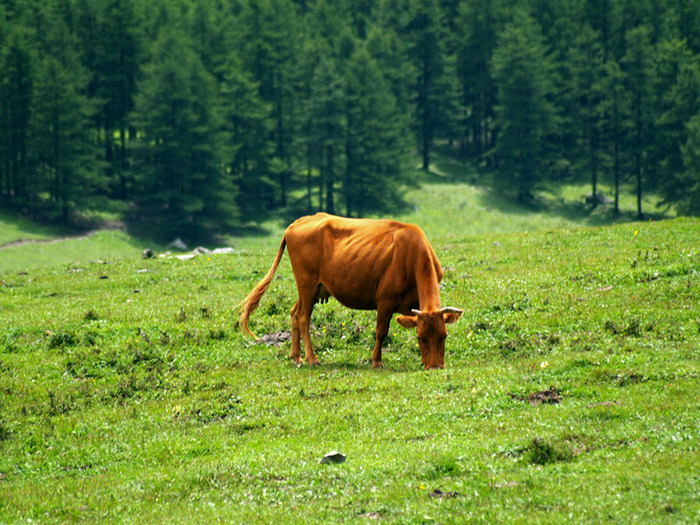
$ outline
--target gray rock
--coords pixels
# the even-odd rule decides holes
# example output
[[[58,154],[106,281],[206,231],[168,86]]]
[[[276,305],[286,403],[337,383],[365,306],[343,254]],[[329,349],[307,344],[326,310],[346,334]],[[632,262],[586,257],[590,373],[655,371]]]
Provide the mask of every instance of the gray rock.
[[[321,460],[320,463],[333,463],[337,464],[344,463],[346,459],[346,455],[334,450],[325,455]]]
[[[178,250],[183,251],[187,250],[187,246],[179,237],[172,242],[167,246]]]

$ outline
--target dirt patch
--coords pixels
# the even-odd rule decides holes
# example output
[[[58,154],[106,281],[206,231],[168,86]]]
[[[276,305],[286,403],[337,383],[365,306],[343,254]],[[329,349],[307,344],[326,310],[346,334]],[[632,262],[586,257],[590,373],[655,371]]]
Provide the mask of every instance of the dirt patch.
[[[262,336],[258,339],[257,344],[264,344],[276,346],[283,343],[291,340],[291,332],[287,331],[280,331],[282,332],[277,332],[266,334]]]
[[[125,224],[120,221],[113,221],[107,223],[101,228],[91,230],[81,234],[61,236],[59,237],[44,239],[21,239],[0,245],[0,250],[8,248],[33,244],[54,244],[71,240],[75,240],[88,239],[96,234],[104,231],[125,230]]]
[[[556,404],[560,402],[562,398],[560,394],[560,390],[550,385],[550,389],[531,393],[525,396],[517,395],[519,394],[509,393],[512,398],[517,400],[529,402],[533,407],[542,404]]]
[[[432,498],[440,499],[447,498],[452,498],[457,497],[462,495],[458,492],[443,492],[443,491],[439,489],[435,489],[435,490],[428,494]]]

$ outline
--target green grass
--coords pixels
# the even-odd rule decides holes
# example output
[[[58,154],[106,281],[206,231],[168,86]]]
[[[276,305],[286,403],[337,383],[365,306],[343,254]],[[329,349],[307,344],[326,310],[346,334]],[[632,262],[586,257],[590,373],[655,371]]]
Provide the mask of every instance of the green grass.
[[[600,206],[593,211],[584,204],[584,198],[590,191],[588,184],[559,184],[536,194],[536,202],[531,206],[524,206],[490,188],[489,176],[478,173],[471,167],[446,156],[436,155],[429,174],[417,169],[411,171],[416,184],[404,195],[407,206],[403,212],[391,215],[396,219],[419,224],[431,239],[447,235],[499,234],[509,232],[535,231],[603,225],[631,221],[636,213],[636,202],[631,185],[623,187],[619,216],[612,216],[611,206]],[[53,243],[45,243],[66,233],[56,228],[51,228],[6,214],[0,214],[0,273],[25,271],[50,265],[60,265],[83,261],[131,258],[148,247],[161,252],[164,248],[149,241],[117,232],[102,232],[87,240],[79,238]],[[270,249],[278,246],[287,223],[277,219],[271,219],[260,225],[267,234],[224,238],[220,244],[229,245],[241,250],[255,251]],[[102,207],[105,211],[87,210],[83,215],[94,221],[117,221],[125,205],[112,201],[105,201]],[[659,214],[654,194],[645,194],[644,212],[654,214],[654,218],[675,216],[673,210],[667,210],[665,214]],[[3,246],[21,240],[40,241],[44,243],[2,248]],[[609,197],[612,191],[602,183],[599,189]]]
[[[143,241],[130,236],[125,232],[114,230],[104,230],[85,238],[81,236],[52,243],[49,236],[33,238],[42,242],[11,246],[0,249],[0,273],[27,271],[37,268],[55,266],[99,260],[114,260],[115,258],[130,257],[141,254],[148,245]]]
[[[611,205],[600,205],[594,211],[584,200],[591,192],[589,184],[551,184],[548,189],[536,192],[534,204],[528,206],[519,203],[509,195],[505,195],[492,188],[489,182],[490,175],[484,175],[448,157],[437,155],[429,176],[416,169],[413,176],[420,184],[406,193],[406,199],[410,205],[408,211],[400,216],[401,220],[420,224],[430,238],[443,235],[448,232],[458,234],[485,234],[511,232],[534,231],[590,226],[599,226],[634,220],[637,213],[634,187],[630,184],[622,185],[620,197],[620,215],[614,216]],[[643,201],[643,212],[655,218],[676,216],[673,209],[662,211],[657,206],[657,197],[651,193],[645,193]],[[612,200],[613,189],[602,182],[597,190]]]
[[[39,225],[27,219],[19,218],[12,214],[5,212],[0,212],[0,247],[12,242],[23,240],[38,240],[47,239],[56,236],[60,232],[55,228],[47,227]]]
[[[321,368],[296,367],[286,358],[290,348],[255,345],[236,332],[233,307],[271,265],[280,237],[244,241],[241,253],[184,260],[170,259],[140,260],[140,251],[99,264],[88,256],[19,273],[0,274],[0,522],[189,522],[284,523],[368,522],[407,523],[518,522],[522,523],[623,522],[695,523],[699,520],[700,409],[700,252],[698,219],[680,219],[591,228],[548,225],[513,234],[496,229],[478,235],[452,219],[427,228],[445,269],[443,304],[465,307],[464,317],[450,330],[445,371],[423,372],[413,334],[392,324],[382,370],[370,369],[374,314],[346,310],[333,301],[315,310],[313,335]],[[287,330],[295,288],[287,257],[250,324],[258,334]],[[561,403],[534,406],[520,399],[553,386],[561,396]],[[341,465],[319,465],[320,458],[333,448],[348,455]]]

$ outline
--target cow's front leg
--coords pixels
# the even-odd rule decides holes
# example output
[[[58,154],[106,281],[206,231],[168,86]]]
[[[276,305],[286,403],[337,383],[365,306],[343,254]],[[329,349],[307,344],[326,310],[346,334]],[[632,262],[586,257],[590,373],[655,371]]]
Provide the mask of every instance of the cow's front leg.
[[[387,305],[378,305],[377,310],[377,321],[375,346],[372,355],[372,368],[383,368],[382,357],[382,348],[383,342],[387,335],[394,309]]]
[[[298,326],[305,350],[305,356],[306,362],[310,365],[318,365],[320,364],[314,353],[310,335],[310,320],[314,305],[313,295],[299,300],[300,303],[298,311]]]

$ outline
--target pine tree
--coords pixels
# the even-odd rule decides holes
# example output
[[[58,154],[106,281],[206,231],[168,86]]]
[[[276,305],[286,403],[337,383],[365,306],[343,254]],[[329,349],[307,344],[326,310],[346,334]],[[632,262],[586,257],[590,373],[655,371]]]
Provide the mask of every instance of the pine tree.
[[[608,60],[603,66],[603,74],[599,81],[600,91],[605,94],[600,101],[601,117],[600,133],[602,147],[605,152],[606,166],[612,175],[614,198],[614,206],[613,211],[615,215],[619,214],[620,186],[623,176],[622,155],[626,142],[626,133],[623,125],[625,92],[624,75],[617,60]]]
[[[214,79],[206,70],[185,34],[171,30],[160,34],[154,43],[150,62],[144,66],[143,75],[135,101],[133,121],[137,133],[135,175],[138,186],[139,217],[150,225],[160,237],[178,236],[194,240],[235,222],[236,210],[232,184],[223,174],[221,122],[218,110],[218,99]]]
[[[222,81],[220,85],[221,107],[224,129],[224,161],[228,167],[228,175],[238,191],[237,200],[242,216],[247,219],[260,219],[274,198],[275,182],[270,176],[270,159],[273,149],[273,145],[270,139],[273,126],[269,104],[262,101],[259,95],[259,87],[242,65],[241,61],[235,53],[231,53],[221,71]]]
[[[394,30],[378,25],[371,29],[366,41],[367,48],[379,67],[395,101],[396,108],[398,114],[404,116],[402,127],[408,130],[410,125],[411,103],[411,96],[410,91],[412,79],[415,73],[412,63],[407,57],[407,51],[405,42]]]
[[[491,148],[493,135],[491,127],[493,122],[496,91],[493,82],[490,65],[493,52],[496,45],[500,2],[489,0],[479,0],[460,3],[458,27],[462,35],[457,50],[457,70],[461,93],[461,101],[465,111],[463,122],[464,130],[462,136],[461,150],[463,155],[469,153],[479,157]]]
[[[335,195],[339,176],[343,167],[345,144],[346,124],[343,85],[343,79],[337,72],[331,59],[323,56],[317,66],[312,79],[310,98],[306,110],[309,120],[308,127],[308,140],[311,157],[319,173],[319,208],[330,213],[336,213]]]
[[[600,82],[603,75],[604,65],[602,48],[599,43],[599,36],[589,25],[583,25],[574,39],[573,45],[566,56],[568,75],[567,91],[573,102],[567,113],[567,126],[574,137],[568,156],[576,172],[586,172],[590,175],[591,189],[591,202],[594,207],[599,203],[598,190],[599,176],[604,166],[601,131],[602,119],[601,102],[605,95]]]
[[[398,112],[395,100],[376,62],[363,45],[355,50],[346,67],[345,84],[347,109],[346,164],[343,191],[347,216],[361,216],[370,211],[393,209],[401,202],[400,189],[406,181],[402,175],[405,171],[404,160],[407,154],[407,139],[403,120]]]
[[[429,170],[431,153],[436,136],[447,127],[449,102],[453,93],[446,89],[450,84],[445,77],[446,67],[445,61],[446,57],[442,39],[442,23],[439,9],[436,0],[415,0],[411,5],[411,16],[406,29],[409,42],[409,54],[414,66],[415,78],[412,86],[414,106],[413,124],[422,161],[422,169]]]
[[[97,141],[103,149],[106,162],[106,174],[111,194],[123,199],[128,196],[129,176],[127,168],[128,115],[133,107],[133,99],[136,88],[136,79],[141,56],[135,8],[132,0],[109,0],[105,2],[92,2],[88,0],[82,0],[78,3],[76,31],[81,41],[83,63],[92,74],[87,95],[99,102],[99,109],[96,115]]]
[[[682,147],[692,141],[689,137],[692,127],[689,122],[700,110],[700,57],[690,51],[685,41],[667,40],[659,44],[654,57],[652,77],[656,89],[655,100],[659,101],[655,125],[656,133],[651,145],[654,159],[658,170],[658,179],[655,189],[659,191],[663,198],[663,204],[670,205],[676,202],[684,201],[689,191],[686,182],[693,180],[687,176],[689,171],[684,157]]]
[[[59,19],[54,19],[54,26],[45,36],[48,48],[55,52],[39,58],[33,90],[31,127],[32,143],[32,186],[35,192],[48,191],[50,212],[56,215],[65,224],[69,222],[71,212],[84,206],[102,184],[99,174],[98,154],[90,137],[90,124],[96,110],[95,104],[87,97],[88,74],[80,63],[76,49],[76,43],[67,26]]]
[[[497,89],[498,103],[496,107],[497,139],[493,154],[497,158],[499,175],[497,184],[504,188],[515,188],[520,202],[531,201],[533,190],[545,179],[548,172],[551,155],[550,141],[555,129],[557,113],[551,100],[554,90],[552,77],[553,71],[547,57],[540,28],[526,10],[519,9],[514,12],[513,20],[499,33],[498,44],[493,54],[492,73]]]
[[[297,93],[299,81],[298,76],[299,50],[303,44],[303,36],[294,4],[289,0],[247,0],[242,4],[239,22],[242,32],[239,38],[242,59],[253,75],[253,79],[258,83],[262,100],[269,104],[274,125],[271,138],[274,145],[273,160],[269,166],[277,182],[279,196],[276,203],[271,201],[270,205],[286,206],[295,166],[294,142],[299,122]]]
[[[625,73],[627,98],[625,102],[626,116],[624,123],[630,138],[629,144],[632,160],[631,170],[635,179],[636,188],[637,214],[639,218],[643,217],[643,211],[642,204],[644,181],[652,176],[652,165],[650,161],[650,153],[653,124],[655,119],[651,85],[651,68],[652,60],[651,29],[647,26],[640,26],[628,31],[626,39],[627,43],[627,52],[623,58],[622,63]]]
[[[30,48],[30,33],[21,24],[10,29],[0,42],[0,196],[15,208],[31,207],[32,194],[30,186],[29,161],[31,132],[30,121],[32,106],[32,94],[34,86],[36,57]]]
[[[694,215],[700,215],[700,112],[697,112],[689,121],[687,125],[688,135],[687,141],[682,145],[681,150],[684,164],[684,168],[677,179],[684,190],[683,195],[678,197],[678,208],[680,212]]]

